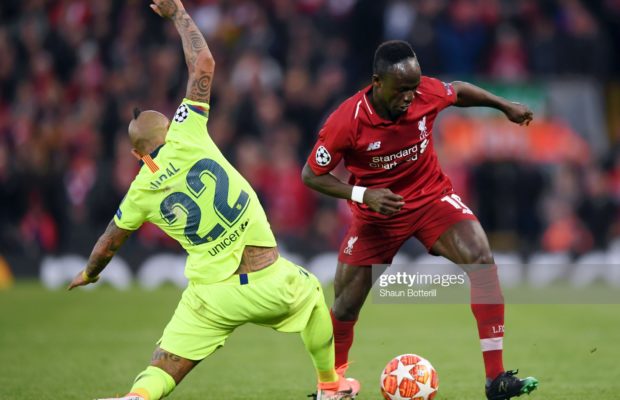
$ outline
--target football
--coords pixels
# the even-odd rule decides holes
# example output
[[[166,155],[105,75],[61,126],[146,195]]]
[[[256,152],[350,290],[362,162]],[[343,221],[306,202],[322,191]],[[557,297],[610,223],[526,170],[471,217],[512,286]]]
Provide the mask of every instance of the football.
[[[438,375],[436,371],[429,361],[424,358],[414,354],[403,354],[392,359],[386,366],[381,375],[381,389],[384,399],[389,400],[430,400],[434,398],[438,389]]]

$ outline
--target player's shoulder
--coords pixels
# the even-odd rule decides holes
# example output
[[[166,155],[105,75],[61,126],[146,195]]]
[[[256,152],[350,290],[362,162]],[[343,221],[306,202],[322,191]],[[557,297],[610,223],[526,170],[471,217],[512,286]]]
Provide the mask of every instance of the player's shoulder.
[[[363,113],[365,113],[368,108],[368,103],[365,97],[365,93],[368,91],[369,87],[364,88],[345,100],[334,110],[330,116],[330,118],[336,118],[339,120],[349,122],[358,118]]]
[[[187,147],[191,147],[203,144],[204,140],[208,137],[207,124],[210,108],[210,104],[184,98],[177,108],[170,122],[166,139],[166,142],[180,142]]]
[[[157,173],[160,168],[154,166],[150,166],[143,162],[141,165],[140,169],[134,178],[127,192],[127,193],[132,195],[132,197],[140,197],[141,192],[148,187],[150,181],[153,177],[155,173]],[[155,167],[158,169],[154,171]]]
[[[127,203],[136,204],[142,201],[144,189],[146,188],[146,183],[147,181],[145,177],[144,170],[147,167],[143,167],[134,178],[134,179],[127,190],[122,203]]]
[[[432,77],[426,76],[422,76],[420,83],[417,90],[419,96],[426,96],[431,98],[444,97],[449,97],[453,95],[454,91],[452,84],[444,82],[439,79]]]
[[[172,122],[171,126],[173,125],[182,126],[185,121],[189,119],[193,116],[201,117],[202,118],[207,119],[209,115],[210,105],[207,103],[192,100],[184,98],[181,103],[176,110],[171,122]]]

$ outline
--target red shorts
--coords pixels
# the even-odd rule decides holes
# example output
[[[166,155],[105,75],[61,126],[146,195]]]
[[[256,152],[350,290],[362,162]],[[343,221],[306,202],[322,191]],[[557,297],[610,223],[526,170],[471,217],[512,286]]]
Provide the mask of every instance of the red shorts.
[[[447,195],[443,195],[420,208],[385,220],[365,221],[354,217],[351,225],[340,247],[338,260],[343,263],[355,265],[390,264],[394,256],[406,240],[413,236],[419,240],[429,251],[441,234],[454,224],[463,220],[478,220],[471,211],[454,192]]]

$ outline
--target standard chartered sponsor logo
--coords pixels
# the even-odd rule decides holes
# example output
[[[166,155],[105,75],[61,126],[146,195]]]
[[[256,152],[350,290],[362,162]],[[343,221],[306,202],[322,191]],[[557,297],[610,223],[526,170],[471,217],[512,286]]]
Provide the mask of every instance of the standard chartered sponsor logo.
[[[398,152],[387,155],[379,156],[373,156],[369,165],[372,168],[376,168],[391,169],[404,160],[401,159],[405,158],[404,162],[405,161],[416,161],[418,158],[418,146],[417,144],[410,147],[402,149]],[[425,149],[428,143],[424,143],[424,149]],[[422,150],[420,153],[424,152]]]
[[[396,153],[391,154],[386,156],[376,156],[372,157],[372,161],[376,163],[381,162],[388,162],[393,161],[399,158],[405,157],[418,151],[418,147],[417,144],[409,148],[402,149]]]

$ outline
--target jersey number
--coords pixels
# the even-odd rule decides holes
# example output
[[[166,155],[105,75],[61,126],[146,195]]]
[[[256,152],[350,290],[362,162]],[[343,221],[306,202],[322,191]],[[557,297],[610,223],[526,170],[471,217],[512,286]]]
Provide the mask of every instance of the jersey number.
[[[453,194],[445,196],[441,199],[442,202],[446,202],[450,204],[455,208],[461,210],[463,214],[473,214],[473,213],[462,201],[458,195],[453,193]]]
[[[225,170],[214,160],[205,158],[195,163],[189,171],[186,177],[186,184],[193,197],[199,199],[207,187],[202,180],[204,174],[215,181],[215,189],[213,207],[222,222],[229,226],[237,222],[246,209],[249,201],[249,194],[242,190],[232,206],[228,204],[229,186],[229,177]],[[194,199],[185,193],[181,192],[174,192],[167,196],[160,204],[160,212],[165,221],[170,225],[176,222],[177,217],[174,211],[176,207],[187,215],[187,219],[184,234],[191,243],[195,245],[213,241],[226,230],[219,222],[208,232],[203,237],[197,233],[201,220],[201,209]]]

